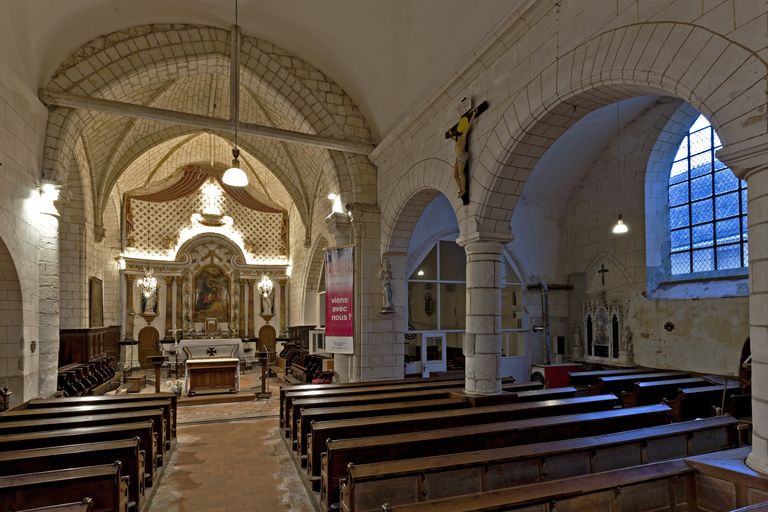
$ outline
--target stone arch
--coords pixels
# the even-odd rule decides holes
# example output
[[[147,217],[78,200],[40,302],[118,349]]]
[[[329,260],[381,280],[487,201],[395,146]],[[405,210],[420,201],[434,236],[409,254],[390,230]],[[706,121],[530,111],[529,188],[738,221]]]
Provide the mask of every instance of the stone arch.
[[[303,318],[305,323],[314,318],[317,306],[317,294],[324,262],[324,248],[329,245],[327,239],[321,235],[316,238],[310,250],[306,265],[302,295],[301,304],[304,304]]]
[[[480,231],[495,232],[507,227],[522,185],[526,182],[536,163],[552,142],[587,112],[616,101],[639,95],[662,95],[682,98],[708,117],[728,148],[738,147],[753,137],[765,136],[766,130],[763,116],[767,62],[759,55],[740,44],[701,26],[672,22],[655,22],[626,25],[596,35],[561,56],[536,76],[511,99],[487,138],[486,143],[473,165],[471,209]],[[691,55],[716,55],[707,63],[696,61],[695,69],[688,63]],[[741,92],[734,96],[728,84],[741,84]],[[717,73],[705,74],[714,66],[718,67]]]
[[[15,263],[8,247],[5,243],[4,239],[0,239],[0,291],[4,297],[0,307],[2,311],[0,318],[0,353],[4,355],[0,357],[0,385],[6,386],[14,393],[11,397],[11,407],[17,405],[28,398],[25,391],[25,377],[30,373],[32,349],[25,346],[24,333],[24,313],[21,284]]]
[[[62,63],[46,87],[50,90],[119,99],[131,94],[142,83],[159,83],[201,72],[226,74],[229,60],[229,31],[209,26],[175,24],[157,24],[133,27],[89,41]],[[241,64],[242,84],[254,90],[264,90],[264,96],[287,107],[286,119],[294,123],[293,128],[329,136],[369,140],[370,134],[360,110],[341,88],[320,71],[272,44],[252,37],[244,36],[241,45]],[[47,126],[43,171],[44,179],[57,182],[63,179],[71,154],[69,148],[82,130],[84,122],[82,113],[68,109],[54,109]],[[333,156],[334,151],[324,151],[331,154],[326,161],[337,163],[333,169],[342,192],[351,194],[358,187],[370,182],[373,171],[370,167],[358,178],[354,167]],[[132,79],[146,75],[146,81]]]
[[[439,194],[443,194],[449,200],[459,220],[463,210],[457,187],[453,180],[453,165],[445,160],[434,158],[429,158],[412,165],[397,182],[394,189],[384,194],[389,199],[384,206],[381,215],[381,254],[392,252],[405,253],[408,248],[411,234],[424,208]],[[464,231],[461,220],[459,222],[460,232]]]

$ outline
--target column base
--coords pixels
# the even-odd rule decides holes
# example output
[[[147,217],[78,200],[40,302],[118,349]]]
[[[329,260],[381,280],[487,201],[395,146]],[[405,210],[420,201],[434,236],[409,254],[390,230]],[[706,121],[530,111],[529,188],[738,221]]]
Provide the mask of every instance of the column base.
[[[756,457],[752,451],[745,460],[745,464],[750,468],[764,475],[768,475],[768,463],[765,459],[761,460],[757,457]]]

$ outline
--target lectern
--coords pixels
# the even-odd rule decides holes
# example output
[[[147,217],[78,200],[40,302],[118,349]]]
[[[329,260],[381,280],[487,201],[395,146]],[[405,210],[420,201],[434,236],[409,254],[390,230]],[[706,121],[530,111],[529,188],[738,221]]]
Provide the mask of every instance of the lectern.
[[[162,355],[147,356],[146,358],[155,369],[155,392],[158,393],[160,392],[160,375],[161,367],[166,360],[166,356]]]

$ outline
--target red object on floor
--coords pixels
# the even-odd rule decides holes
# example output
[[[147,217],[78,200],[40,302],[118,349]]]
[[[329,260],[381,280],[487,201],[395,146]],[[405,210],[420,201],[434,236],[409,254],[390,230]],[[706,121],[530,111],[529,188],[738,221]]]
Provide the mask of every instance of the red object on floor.
[[[561,364],[541,365],[535,365],[544,370],[545,387],[550,388],[565,387],[570,385],[569,372],[581,371],[585,368],[578,364],[566,363]]]

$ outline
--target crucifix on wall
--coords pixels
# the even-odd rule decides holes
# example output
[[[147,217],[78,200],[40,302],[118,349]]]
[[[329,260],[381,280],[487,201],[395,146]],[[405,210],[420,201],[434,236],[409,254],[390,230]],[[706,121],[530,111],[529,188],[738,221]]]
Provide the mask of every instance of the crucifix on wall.
[[[452,138],[455,142],[455,149],[456,157],[454,165],[454,177],[459,191],[458,195],[462,199],[462,203],[466,205],[469,204],[469,173],[468,164],[469,156],[468,135],[478,116],[488,109],[488,105],[487,101],[482,101],[478,106],[467,111],[463,114],[457,123],[448,130],[445,134],[445,139]]]
[[[601,276],[602,287],[603,286],[605,286],[605,274],[610,270],[606,268],[604,264],[601,264],[601,268],[597,271]]]

